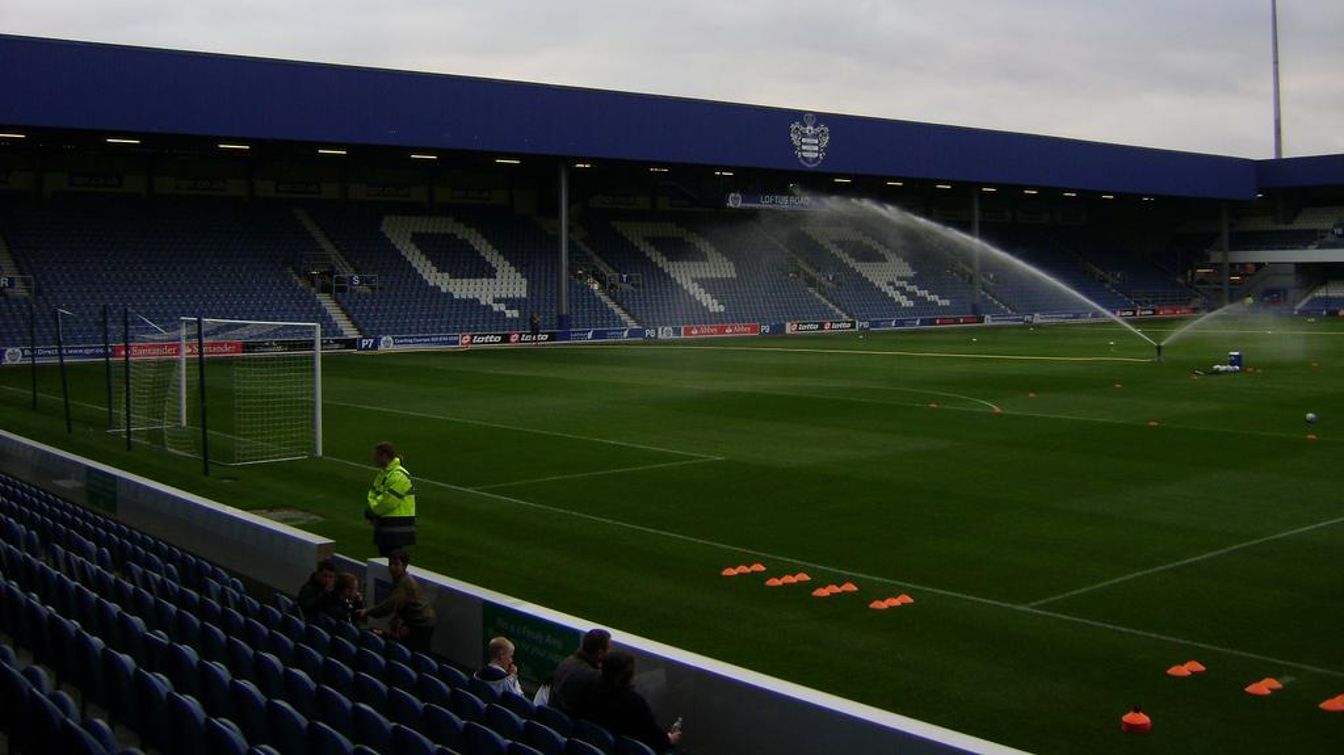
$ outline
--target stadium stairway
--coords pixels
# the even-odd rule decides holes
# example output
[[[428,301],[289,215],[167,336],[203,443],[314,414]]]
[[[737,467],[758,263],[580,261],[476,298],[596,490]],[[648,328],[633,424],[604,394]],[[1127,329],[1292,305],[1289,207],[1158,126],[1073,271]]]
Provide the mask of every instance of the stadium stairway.
[[[138,752],[285,753],[360,753],[509,755],[648,755],[643,745],[515,695],[499,695],[454,667],[349,624],[304,621],[284,595],[265,605],[243,592],[241,582],[212,565],[145,534],[14,479],[0,475],[0,687],[6,701],[0,722],[11,752],[130,753]]]

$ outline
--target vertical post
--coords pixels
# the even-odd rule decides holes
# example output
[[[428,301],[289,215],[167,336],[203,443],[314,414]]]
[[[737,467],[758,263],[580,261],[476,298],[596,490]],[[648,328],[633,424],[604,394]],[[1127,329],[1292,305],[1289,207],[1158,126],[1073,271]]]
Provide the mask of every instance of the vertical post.
[[[569,266],[569,253],[568,242],[570,233],[569,222],[569,201],[568,168],[566,162],[562,160],[559,165],[559,264],[557,330],[567,330],[571,327],[568,296]]]
[[[124,428],[126,450],[131,451],[133,447],[132,439],[131,370],[131,356],[132,348],[129,331],[129,307],[123,306],[123,357],[124,419],[125,423]]]
[[[972,301],[972,314],[979,315],[982,311],[982,293],[981,248],[978,244],[974,247],[973,260]],[[972,186],[972,236],[979,240],[981,215],[980,210],[980,193],[977,187]]]
[[[314,456],[321,457],[323,453],[322,409],[322,346],[321,323],[314,323],[314,446]]]
[[[178,376],[178,426],[184,428],[188,426],[187,415],[187,389],[188,373],[187,369],[188,351],[188,325],[189,321],[185,318],[179,318],[179,327],[177,364]]]
[[[36,337],[36,309],[33,299],[29,298],[29,357],[31,378],[32,400],[32,407],[35,411],[38,407],[38,377],[36,357],[37,350]]]
[[[1279,54],[1277,19],[1277,0],[1271,0],[1272,65],[1273,128],[1274,154],[1275,159],[1282,158],[1282,140],[1280,94]]]
[[[203,318],[197,316],[196,321],[196,331],[198,358],[198,380],[200,395],[200,415],[202,442],[202,454],[203,474],[209,476],[209,447],[207,417],[206,345],[203,335]],[[185,331],[185,322],[182,327]]]
[[[68,381],[63,348],[63,335],[61,315],[61,310],[58,306],[54,311],[56,330],[57,352],[63,399],[65,422],[67,434],[73,434],[69,395]]]
[[[1227,202],[1220,202],[1220,227],[1219,246],[1221,251],[1223,288],[1222,293],[1222,306],[1226,306],[1231,302],[1230,285],[1230,215]]]
[[[108,304],[103,304],[102,311],[103,350],[104,355],[107,419],[107,425],[110,430],[114,427],[113,386],[111,359],[111,352],[109,310]]]

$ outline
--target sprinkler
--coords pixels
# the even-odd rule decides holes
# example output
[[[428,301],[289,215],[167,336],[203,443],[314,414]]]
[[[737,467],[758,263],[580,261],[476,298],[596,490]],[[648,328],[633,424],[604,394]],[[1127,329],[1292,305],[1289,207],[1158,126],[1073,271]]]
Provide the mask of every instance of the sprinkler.
[[[1155,343],[1154,345],[1156,353],[1155,360],[1157,362],[1162,362],[1163,343]]]

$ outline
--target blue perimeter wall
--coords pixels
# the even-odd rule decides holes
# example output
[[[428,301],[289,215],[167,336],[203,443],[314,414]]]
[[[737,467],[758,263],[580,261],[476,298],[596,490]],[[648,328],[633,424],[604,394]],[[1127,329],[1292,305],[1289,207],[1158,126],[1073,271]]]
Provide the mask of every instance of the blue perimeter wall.
[[[1262,179],[1292,186],[1300,173],[1309,182],[1344,183],[1344,157],[1329,165],[1265,165],[1263,161],[977,129],[821,113],[816,120],[829,128],[830,141],[821,164],[808,169],[794,152],[789,126],[802,120],[803,111],[707,101],[432,74],[0,35],[0,124],[134,134],[162,134],[472,151],[518,156],[527,155],[665,163],[963,181],[1142,194],[1245,200],[1253,198]]]

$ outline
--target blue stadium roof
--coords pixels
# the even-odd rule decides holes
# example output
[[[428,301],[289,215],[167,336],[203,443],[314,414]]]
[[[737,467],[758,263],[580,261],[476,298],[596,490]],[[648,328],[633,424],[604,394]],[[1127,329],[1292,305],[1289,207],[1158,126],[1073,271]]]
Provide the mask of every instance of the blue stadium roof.
[[[576,158],[917,178],[1159,195],[1230,199],[1252,199],[1263,179],[1275,186],[1344,184],[1344,155],[1313,161],[1261,161],[997,131],[689,99],[433,74],[0,35],[0,123],[12,126],[388,146]]]

